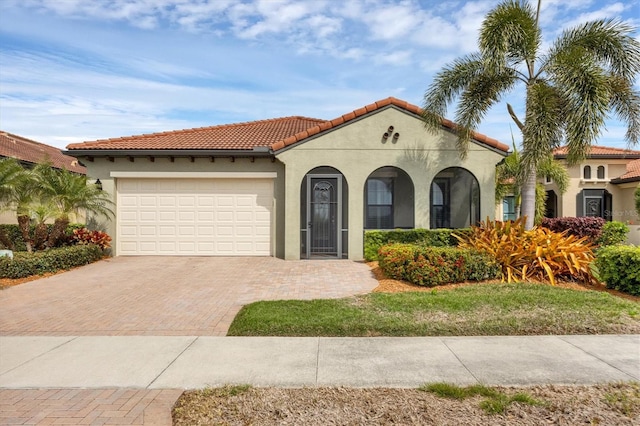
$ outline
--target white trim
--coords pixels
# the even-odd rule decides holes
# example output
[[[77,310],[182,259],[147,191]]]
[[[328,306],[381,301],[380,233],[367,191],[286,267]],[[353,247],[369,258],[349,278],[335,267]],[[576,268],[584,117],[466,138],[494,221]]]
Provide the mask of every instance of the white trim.
[[[110,177],[117,178],[210,178],[233,179],[275,179],[277,176],[277,172],[147,172],[125,171],[110,171]]]

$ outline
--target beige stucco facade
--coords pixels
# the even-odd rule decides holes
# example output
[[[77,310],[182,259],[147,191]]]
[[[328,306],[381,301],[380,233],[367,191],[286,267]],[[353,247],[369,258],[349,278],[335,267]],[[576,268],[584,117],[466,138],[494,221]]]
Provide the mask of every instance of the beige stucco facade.
[[[477,142],[471,143],[466,159],[462,160],[456,145],[456,136],[445,128],[435,133],[426,131],[418,115],[396,107],[387,107],[339,125],[280,150],[269,156],[199,157],[195,155],[165,157],[157,153],[152,156],[127,156],[126,151],[120,156],[80,156],[82,163],[86,165],[91,180],[100,179],[103,189],[111,194],[113,203],[117,203],[118,176],[131,176],[155,173],[170,175],[194,175],[216,173],[230,177],[238,173],[273,174],[272,255],[286,259],[301,259],[301,231],[305,226],[304,219],[305,177],[314,170],[340,175],[347,189],[341,201],[347,216],[342,226],[347,229],[339,234],[344,237],[344,257],[354,260],[363,259],[363,240],[365,224],[365,186],[368,178],[375,170],[392,167],[404,178],[397,180],[397,186],[410,182],[414,187],[398,192],[401,196],[396,199],[395,226],[423,228],[430,228],[430,188],[435,176],[447,168],[455,167],[465,169],[478,183],[476,206],[479,218],[494,217],[495,208],[494,191],[495,166],[507,153]],[[113,238],[114,255],[118,255],[117,248],[117,218],[112,220],[101,219],[102,226]],[[464,200],[456,199],[456,182],[451,185],[451,216],[460,215],[463,222],[469,213],[455,207]],[[394,131],[386,138],[382,137],[391,125]]]
[[[586,215],[582,194],[584,190],[606,190],[611,196],[611,206],[607,206],[604,215],[612,220],[626,223],[629,227],[630,231],[627,238],[628,243],[640,245],[640,219],[634,205],[634,192],[639,182],[621,183],[623,184],[612,183],[611,180],[625,173],[627,163],[631,160],[625,159],[618,159],[604,158],[602,159],[588,159],[576,165],[569,166],[562,160],[566,167],[570,178],[568,189],[564,194],[560,194],[555,183],[545,183],[546,190],[554,190],[557,195],[557,210],[556,217],[563,217],[582,216]],[[591,170],[591,178],[585,178],[584,170],[587,165]],[[599,167],[604,167],[604,177],[598,178],[597,172]]]
[[[286,169],[285,184],[286,199],[284,212],[287,224],[285,258],[296,259],[300,257],[301,233],[300,217],[302,181],[307,173],[318,167],[329,166],[341,173],[348,185],[349,191],[348,228],[348,258],[361,261],[363,254],[363,244],[365,183],[370,174],[380,168],[388,166],[396,167],[407,173],[412,180],[415,192],[413,205],[416,228],[430,228],[430,187],[435,176],[441,171],[450,167],[460,167],[469,171],[478,181],[480,188],[480,218],[494,217],[495,165],[503,158],[502,154],[475,143],[471,144],[467,159],[461,160],[456,145],[456,137],[445,129],[436,134],[426,131],[421,120],[413,114],[394,108],[388,108],[311,139],[276,155],[279,160],[284,163]],[[391,125],[400,136],[395,140],[391,137],[384,139],[383,135]]]

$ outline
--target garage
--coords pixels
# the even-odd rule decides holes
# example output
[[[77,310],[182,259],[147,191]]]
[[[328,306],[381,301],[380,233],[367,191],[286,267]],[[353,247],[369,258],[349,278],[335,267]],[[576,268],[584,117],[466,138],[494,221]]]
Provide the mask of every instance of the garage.
[[[122,255],[145,255],[272,256],[273,178],[239,178],[165,177],[150,177],[118,177],[116,181],[117,193],[117,254]]]

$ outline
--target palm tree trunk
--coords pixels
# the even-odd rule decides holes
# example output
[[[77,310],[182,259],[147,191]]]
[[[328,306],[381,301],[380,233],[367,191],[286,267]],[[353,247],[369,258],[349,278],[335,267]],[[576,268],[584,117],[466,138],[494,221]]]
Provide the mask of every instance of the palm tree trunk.
[[[69,223],[69,217],[65,217],[63,218],[59,218],[55,219],[51,232],[49,236],[47,244],[48,248],[54,248],[58,242],[63,235]]]
[[[46,242],[48,237],[48,229],[47,225],[43,222],[36,224],[34,240],[34,246],[36,250],[40,250],[44,248]]]
[[[31,253],[33,251],[31,238],[30,233],[30,217],[27,215],[19,215],[17,217],[19,228],[21,232],[22,237],[26,247],[27,252]]]
[[[522,199],[521,212],[521,216],[526,216],[525,227],[526,230],[532,229],[534,225],[535,215],[536,187],[536,176],[535,169],[530,169],[524,172],[526,173],[523,183],[521,194]]]
[[[5,248],[10,250],[14,250],[14,245],[13,241],[10,240],[5,229],[1,227],[0,228],[0,242]]]

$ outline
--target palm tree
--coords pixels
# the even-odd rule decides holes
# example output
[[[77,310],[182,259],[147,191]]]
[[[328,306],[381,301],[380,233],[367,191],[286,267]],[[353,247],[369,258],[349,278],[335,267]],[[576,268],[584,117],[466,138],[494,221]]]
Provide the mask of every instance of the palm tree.
[[[521,155],[514,143],[512,152],[501,162],[496,167],[496,184],[495,193],[496,203],[501,202],[504,197],[509,194],[513,195],[516,201],[515,205],[516,209],[515,211],[516,217],[520,217],[520,210],[522,186],[521,178],[523,164]],[[565,193],[569,184],[569,176],[565,167],[557,161],[550,154],[538,164],[536,172],[536,179],[548,178],[553,180],[561,193]],[[543,184],[536,182],[534,223],[538,224],[544,216],[546,207],[547,194]]]
[[[526,227],[533,227],[535,206],[536,169],[564,139],[568,147],[568,160],[572,165],[583,159],[601,131],[610,112],[627,124],[626,139],[630,145],[636,144],[640,137],[640,94],[632,88],[634,80],[640,72],[640,44],[633,36],[634,28],[622,22],[611,20],[595,20],[563,32],[546,53],[540,52],[542,37],[538,23],[541,0],[535,9],[524,0],[504,0],[487,14],[481,27],[479,39],[479,52],[465,56],[444,67],[437,75],[425,94],[423,116],[427,128],[439,129],[449,103],[459,99],[455,115],[459,148],[464,158],[474,131],[490,108],[501,100],[504,95],[520,85],[525,85],[525,106],[524,121],[519,118],[511,105],[507,104],[508,113],[522,132],[522,215],[527,216]]]
[[[33,173],[29,170],[25,169],[14,159],[7,158],[0,161],[0,198],[1,206],[3,211],[12,210],[16,212],[18,224],[20,231],[28,252],[32,252],[32,239],[30,234],[31,210],[34,202],[37,198],[38,186],[34,184]],[[8,248],[12,248],[14,244],[7,238],[6,234],[0,233],[0,241]]]
[[[106,217],[113,216],[113,212],[110,207],[113,203],[107,193],[93,184],[89,184],[86,176],[73,173],[65,169],[56,169],[47,164],[39,164],[34,169],[42,196],[42,201],[50,204],[55,211],[55,220],[47,242],[47,247],[54,247],[56,243],[62,236],[72,217],[76,217],[82,211],[104,216]]]

